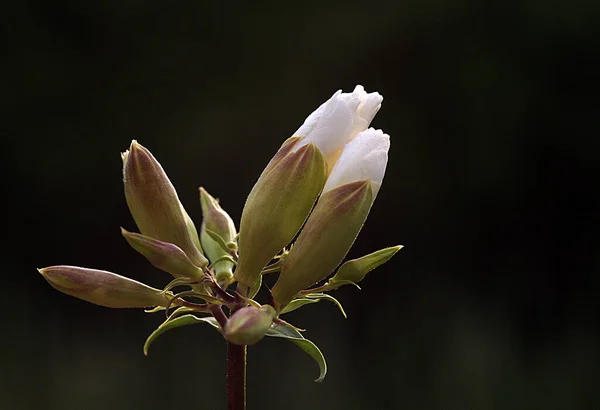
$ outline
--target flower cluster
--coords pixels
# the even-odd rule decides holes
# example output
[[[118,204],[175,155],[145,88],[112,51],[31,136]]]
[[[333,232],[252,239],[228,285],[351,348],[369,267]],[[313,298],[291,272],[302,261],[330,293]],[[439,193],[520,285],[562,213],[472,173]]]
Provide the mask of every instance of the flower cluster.
[[[241,217],[239,234],[231,217],[205,189],[199,188],[203,219],[199,232],[178,198],[177,192],[160,164],[147,149],[135,141],[122,156],[125,198],[140,233],[121,231],[130,245],[156,267],[172,275],[173,280],[161,290],[110,272],[71,266],[54,266],[39,270],[46,280],[59,291],[102,306],[120,308],[151,308],[151,312],[165,310],[167,318],[148,339],[144,347],[145,352],[156,337],[174,327],[203,322],[212,325],[231,343],[250,346],[266,336],[287,338],[311,355],[321,366],[320,381],[325,375],[326,367],[322,353],[294,327],[280,317],[307,304],[328,300],[340,305],[328,292],[346,284],[356,285],[371,270],[390,259],[402,246],[390,247],[341,264],[363,225],[380,188],[385,174],[390,143],[388,134],[368,127],[381,106],[382,98],[379,93],[368,93],[358,85],[352,93],[337,92],[308,117],[300,128],[285,141],[263,171],[247,198]],[[262,304],[255,300],[264,275],[280,273],[269,298]],[[324,284],[319,284],[337,269]]]

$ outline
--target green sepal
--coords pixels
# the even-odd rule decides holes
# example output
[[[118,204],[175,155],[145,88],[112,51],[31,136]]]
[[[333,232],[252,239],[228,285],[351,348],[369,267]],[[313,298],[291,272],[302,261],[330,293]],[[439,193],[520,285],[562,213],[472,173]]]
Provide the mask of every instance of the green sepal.
[[[312,357],[318,364],[320,371],[319,377],[314,382],[322,382],[326,376],[327,370],[327,366],[325,358],[321,351],[314,343],[309,340],[304,338],[301,333],[291,327],[273,324],[271,328],[266,332],[266,336],[271,337],[284,338],[295,344]]]
[[[403,246],[397,246],[385,248],[359,258],[347,261],[339,268],[334,276],[328,281],[328,285],[331,284],[342,281],[349,281],[355,284],[363,280],[367,273],[391,259]]]
[[[222,331],[216,320],[212,317],[198,317],[189,313],[188,315],[180,316],[171,320],[168,319],[149,335],[146,341],[145,341],[143,349],[144,355],[148,355],[148,351],[151,344],[162,334],[172,329],[188,325],[200,323],[207,323],[220,331]]]

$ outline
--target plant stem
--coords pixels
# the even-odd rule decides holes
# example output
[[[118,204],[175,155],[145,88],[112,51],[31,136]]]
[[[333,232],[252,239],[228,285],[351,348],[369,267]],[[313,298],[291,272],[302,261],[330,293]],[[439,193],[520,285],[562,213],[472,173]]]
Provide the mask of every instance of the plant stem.
[[[242,346],[227,342],[227,379],[228,401],[228,410],[246,410],[246,364],[247,346]]]

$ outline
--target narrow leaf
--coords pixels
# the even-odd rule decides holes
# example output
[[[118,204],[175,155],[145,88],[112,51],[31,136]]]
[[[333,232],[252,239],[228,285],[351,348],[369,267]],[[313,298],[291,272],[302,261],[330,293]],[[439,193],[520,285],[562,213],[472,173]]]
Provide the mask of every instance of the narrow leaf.
[[[162,324],[154,331],[150,335],[147,339],[143,347],[144,355],[148,355],[148,351],[151,344],[162,334],[170,330],[175,328],[193,324],[202,323],[207,323],[215,328],[220,331],[221,329],[216,320],[212,317],[199,317],[189,314],[187,315],[181,316],[171,320],[168,319]]]
[[[330,295],[323,293],[312,293],[314,294],[310,294],[306,295],[306,297],[311,299],[318,300],[324,299],[336,304],[339,309],[344,317],[344,318],[348,318],[341,304],[337,299]]]
[[[402,248],[402,245],[386,248],[380,250],[364,256],[360,258],[347,261],[341,266],[333,277],[329,281],[329,283],[333,283],[341,281],[350,281],[356,283],[364,279],[367,273],[388,261]]]
[[[356,287],[357,289],[361,290],[360,286],[354,282],[349,280],[338,280],[334,282],[333,283],[330,279],[326,284],[324,289],[321,289],[326,291],[335,290],[344,285],[352,285]]]
[[[322,382],[326,376],[327,370],[327,366],[326,361],[322,353],[314,343],[306,339],[296,330],[290,327],[275,324],[267,331],[266,336],[286,339],[295,344],[312,357],[318,364],[320,371],[319,377],[314,382]]]
[[[248,298],[253,299],[259,291],[262,285],[262,275],[259,275],[256,281],[253,286],[249,289],[248,296]]]
[[[291,301],[279,314],[283,314],[291,312],[307,304],[311,304],[319,302],[319,299],[299,298]]]
[[[206,232],[210,237],[212,239],[222,248],[222,250],[228,253],[231,251],[224,239],[217,233],[207,228],[206,227]]]

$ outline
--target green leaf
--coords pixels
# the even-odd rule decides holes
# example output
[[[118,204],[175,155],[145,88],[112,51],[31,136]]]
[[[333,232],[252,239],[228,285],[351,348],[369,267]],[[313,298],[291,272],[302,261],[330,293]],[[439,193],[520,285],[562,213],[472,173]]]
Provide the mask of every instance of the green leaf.
[[[165,293],[172,290],[172,289],[176,287],[195,284],[199,283],[199,281],[197,280],[186,277],[179,277],[174,279],[166,285],[162,292]]]
[[[299,298],[291,301],[279,314],[283,314],[291,312],[307,304],[311,304],[319,302],[319,299]]]
[[[253,299],[259,291],[262,285],[262,275],[259,275],[254,285],[249,289],[248,296],[249,299]]]
[[[327,366],[326,361],[322,353],[314,343],[306,339],[296,330],[290,327],[275,324],[267,331],[266,336],[286,339],[295,344],[312,357],[317,363],[320,370],[320,376],[314,382],[322,382],[326,376],[327,370]]]
[[[168,319],[155,330],[147,339],[143,347],[144,355],[148,355],[148,351],[151,344],[155,340],[162,334],[170,330],[175,328],[193,324],[202,323],[207,323],[215,328],[220,331],[221,329],[216,320],[212,317],[199,317],[189,314],[187,315],[181,316],[171,320]]]
[[[355,283],[359,282],[364,279],[367,273],[391,259],[403,246],[397,246],[385,248],[364,256],[360,258],[347,261],[341,266],[333,277],[329,281],[330,285],[341,281],[349,281]]]
[[[327,300],[337,305],[337,306],[341,312],[345,319],[347,316],[341,304],[337,299],[330,295],[323,293],[312,293],[314,294],[310,294],[306,295],[306,297],[312,299],[317,300],[317,301],[322,299]]]
[[[337,280],[333,283],[331,280],[326,283],[324,290],[328,291],[333,290],[335,290],[344,285],[352,285],[356,287],[357,289],[361,290],[360,286],[354,282],[349,280]]]
[[[226,252],[228,253],[232,250],[231,249],[223,238],[217,233],[207,228],[205,228],[206,232],[210,237],[212,239]]]

